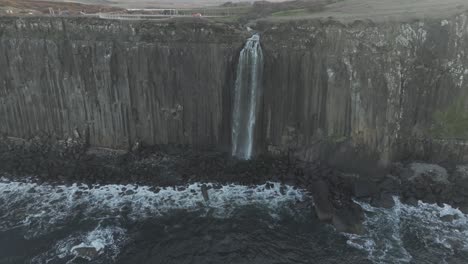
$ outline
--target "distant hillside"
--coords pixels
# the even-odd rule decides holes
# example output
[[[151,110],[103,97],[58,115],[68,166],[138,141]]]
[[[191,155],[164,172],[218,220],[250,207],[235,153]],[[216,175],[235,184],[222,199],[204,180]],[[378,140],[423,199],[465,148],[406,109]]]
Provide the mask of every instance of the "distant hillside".
[[[235,3],[242,2],[254,2],[257,0],[77,0],[75,1],[86,4],[101,5],[108,5],[125,8],[152,8],[163,7],[186,8],[190,8],[208,6],[216,6],[224,4],[226,2],[231,2]],[[285,0],[270,0],[270,2],[281,2]],[[54,1],[65,2],[60,0],[52,0]]]
[[[107,5],[87,4],[71,2],[57,1],[48,1],[26,0],[0,0],[0,9],[4,11],[9,10],[13,11],[13,14],[34,11],[34,13],[40,13],[49,14],[49,8],[52,8],[56,13],[59,10],[63,11],[67,11],[71,14],[75,14],[82,11],[87,13],[108,12],[118,11],[122,9],[120,8]]]

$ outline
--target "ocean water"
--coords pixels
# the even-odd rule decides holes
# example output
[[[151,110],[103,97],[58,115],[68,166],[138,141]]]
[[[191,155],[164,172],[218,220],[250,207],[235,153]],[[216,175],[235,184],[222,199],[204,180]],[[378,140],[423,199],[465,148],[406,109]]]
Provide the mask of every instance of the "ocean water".
[[[467,216],[455,209],[448,206],[441,207],[422,203],[414,207],[402,204],[395,197],[396,207],[389,209],[375,208],[365,203],[357,201],[366,211],[366,234],[360,236],[335,232],[333,227],[317,220],[310,205],[313,198],[302,190],[277,183],[252,186],[206,184],[209,199],[202,194],[202,182],[174,188],[160,188],[131,185],[112,185],[96,186],[78,185],[66,186],[10,181],[3,178],[0,182],[0,263],[468,263],[468,231]]]

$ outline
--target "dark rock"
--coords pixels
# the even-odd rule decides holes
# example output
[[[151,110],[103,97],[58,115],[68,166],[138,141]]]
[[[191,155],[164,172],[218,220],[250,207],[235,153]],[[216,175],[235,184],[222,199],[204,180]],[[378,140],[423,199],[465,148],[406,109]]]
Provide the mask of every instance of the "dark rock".
[[[459,165],[461,166],[457,166],[455,171],[452,176],[451,179],[453,182],[455,187],[458,189],[464,190],[468,189],[468,165]]]
[[[351,206],[344,207],[336,211],[332,218],[332,222],[334,226],[338,232],[343,232],[357,234],[364,234],[364,228],[362,224],[364,214],[362,210],[359,206],[355,205],[349,205]]]
[[[201,187],[201,192],[203,197],[205,201],[206,202],[210,201],[209,200],[208,188],[206,184],[203,184]]]
[[[441,219],[441,220],[445,222],[451,222],[455,220],[455,217],[452,215],[445,215],[439,218]]]
[[[287,186],[281,185],[279,189],[281,195],[286,195],[286,187]]]
[[[208,189],[212,188],[219,189],[224,184],[232,183],[249,185],[266,184],[266,189],[275,187],[269,181],[281,179],[286,183],[297,183],[296,187],[304,188],[313,195],[316,214],[320,220],[332,222],[338,229],[348,232],[360,232],[359,221],[362,221],[362,212],[354,208],[353,198],[371,198],[371,203],[376,206],[388,208],[393,206],[392,196],[401,192],[402,201],[415,204],[418,200],[450,203],[462,207],[467,202],[463,186],[464,170],[458,170],[452,175],[445,174],[442,167],[430,166],[419,164],[415,167],[401,168],[392,172],[392,176],[359,177],[355,175],[340,173],[320,162],[301,163],[282,157],[264,157],[249,161],[240,161],[232,160],[224,153],[183,149],[166,151],[161,149],[149,150],[142,147],[138,154],[119,153],[100,155],[87,151],[81,152],[85,155],[78,158],[72,155],[66,155],[67,148],[51,148],[41,147],[39,143],[34,149],[27,147],[18,147],[19,151],[14,153],[14,159],[10,159],[11,151],[6,156],[0,152],[0,170],[19,175],[41,174],[40,180],[61,184],[65,182],[82,182],[91,186],[96,183],[105,184],[113,183],[117,180],[125,184],[138,182],[140,184],[165,187],[180,186],[189,182],[217,182],[213,187],[205,185],[200,186],[203,199],[209,201]],[[126,196],[136,192],[123,187],[122,191]],[[283,184],[279,191],[283,196],[287,193]],[[47,150],[47,155],[37,154]],[[62,158],[61,153],[65,153]]]
[[[99,251],[95,250],[97,249],[93,247],[76,247],[78,248],[73,248],[73,252],[74,252],[76,256],[89,260],[93,260],[94,259],[99,255]]]
[[[456,181],[463,178],[460,174],[462,171],[451,169],[450,171],[456,171],[450,174],[446,169],[438,165],[418,163],[411,163],[408,167],[401,170],[402,172],[400,176],[401,182],[399,191],[405,199],[405,200],[414,204],[414,201],[421,200],[427,203],[436,203],[440,204],[445,203],[453,205],[459,205],[465,203],[464,193],[463,188],[458,188],[463,184]]]
[[[315,211],[318,217],[322,221],[328,221],[332,220],[334,213],[334,208],[332,204],[329,199],[330,193],[329,188],[326,182],[320,180],[313,183],[311,187],[312,195],[314,198],[314,205]]]
[[[373,198],[371,202],[371,205],[375,207],[387,208],[388,209],[394,207],[395,203],[394,198],[393,200],[393,195],[388,193],[381,193]]]
[[[453,200],[454,202],[458,204],[462,204],[465,200],[465,197],[460,195],[458,195],[454,197]]]
[[[406,203],[412,206],[417,206],[418,204],[418,200],[413,197],[410,197],[405,200],[403,201]]]
[[[131,190],[127,190],[126,192],[125,190],[125,195],[131,195],[135,194],[135,191]]]
[[[468,206],[466,205],[462,205],[464,206],[460,206],[459,209],[459,210],[465,214],[468,214]]]
[[[446,169],[438,165],[433,164],[415,163],[410,164],[410,169],[412,172],[407,180],[410,182],[422,181],[420,179],[425,178],[439,184],[449,184],[448,174]],[[423,182],[427,181],[422,180]]]
[[[353,193],[354,197],[359,198],[364,198],[373,196],[377,191],[378,193],[377,187],[374,183],[368,180],[362,179],[357,179],[353,184]]]
[[[400,189],[400,180],[396,177],[392,175],[389,174],[384,177],[384,179],[378,185],[380,190],[382,191],[389,192],[398,192]]]

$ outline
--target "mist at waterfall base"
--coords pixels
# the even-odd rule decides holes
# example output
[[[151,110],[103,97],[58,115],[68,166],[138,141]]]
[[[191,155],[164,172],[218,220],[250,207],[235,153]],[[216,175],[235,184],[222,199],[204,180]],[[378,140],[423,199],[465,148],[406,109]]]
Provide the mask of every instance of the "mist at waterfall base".
[[[468,258],[468,216],[453,208],[421,203],[416,206],[404,205],[395,197],[395,206],[389,209],[375,208],[366,203],[358,202],[366,210],[365,235],[354,235],[335,232],[332,226],[318,221],[310,204],[311,197],[302,190],[276,183],[253,186],[207,184],[209,200],[204,197],[201,183],[173,188],[160,188],[132,185],[104,185],[98,186],[78,185],[66,186],[2,180],[0,182],[0,263],[267,263],[465,263]]]

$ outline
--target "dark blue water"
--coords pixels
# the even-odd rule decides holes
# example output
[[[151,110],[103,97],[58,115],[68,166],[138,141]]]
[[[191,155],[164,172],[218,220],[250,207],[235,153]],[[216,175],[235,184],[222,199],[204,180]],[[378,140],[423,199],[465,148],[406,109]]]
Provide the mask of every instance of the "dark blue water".
[[[82,185],[66,186],[37,185],[32,183],[9,182],[4,180],[0,184],[0,263],[468,263],[468,231],[467,217],[457,210],[447,206],[443,208],[423,203],[416,207],[404,205],[397,200],[394,209],[374,208],[364,203],[360,205],[367,210],[366,234],[359,236],[338,233],[330,226],[318,221],[309,205],[309,196],[300,190],[278,184],[246,187],[234,185],[213,188],[208,191],[209,199],[203,196],[199,184],[176,188],[161,189],[129,185],[110,185],[90,188]]]

